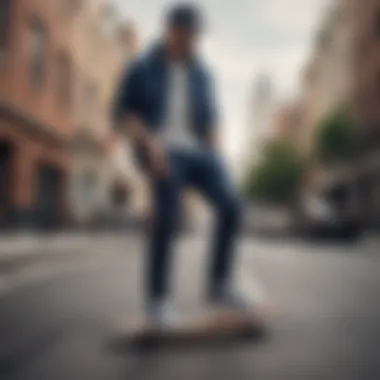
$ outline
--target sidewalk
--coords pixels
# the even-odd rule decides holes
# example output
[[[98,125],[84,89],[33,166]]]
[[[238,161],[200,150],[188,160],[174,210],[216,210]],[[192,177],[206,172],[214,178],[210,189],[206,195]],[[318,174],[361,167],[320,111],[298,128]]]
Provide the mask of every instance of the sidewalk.
[[[125,252],[136,252],[140,239],[135,233],[134,237],[127,233],[120,233],[100,232],[94,233],[74,232],[45,235],[41,234],[17,234],[0,236],[0,297],[19,287],[28,285],[58,276],[65,273],[73,273],[77,271],[96,268],[115,259],[115,255]]]
[[[114,232],[106,231],[95,231],[91,232],[85,231],[78,231],[60,232],[53,234],[23,233],[12,233],[0,235],[0,261],[18,257],[28,256],[38,254],[53,254],[79,250],[84,249],[89,250],[108,246],[114,243],[115,241],[126,240],[139,236],[139,232],[131,230],[122,232],[118,231]]]
[[[69,250],[78,248],[87,242],[89,238],[88,234],[68,233],[60,233],[48,235],[29,233],[11,233],[9,234],[0,236],[0,260],[4,258],[27,255],[38,252]]]

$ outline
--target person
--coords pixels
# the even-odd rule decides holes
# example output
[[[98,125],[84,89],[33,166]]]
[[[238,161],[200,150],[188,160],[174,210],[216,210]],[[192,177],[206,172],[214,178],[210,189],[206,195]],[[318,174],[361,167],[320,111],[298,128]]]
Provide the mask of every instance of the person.
[[[136,149],[138,161],[147,173],[153,192],[154,216],[149,235],[146,281],[147,301],[147,314],[151,323],[160,326],[170,326],[177,316],[169,300],[169,274],[171,265],[172,245],[178,223],[181,191],[188,186],[198,190],[215,209],[217,223],[212,248],[206,299],[212,305],[221,305],[230,308],[247,308],[251,305],[233,289],[231,278],[234,258],[234,243],[241,217],[241,203],[217,148],[217,109],[211,74],[206,69],[197,52],[197,44],[204,25],[202,14],[195,5],[182,3],[172,7],[167,14],[164,36],[154,46],[128,66],[118,87],[113,110],[114,124],[131,138]]]

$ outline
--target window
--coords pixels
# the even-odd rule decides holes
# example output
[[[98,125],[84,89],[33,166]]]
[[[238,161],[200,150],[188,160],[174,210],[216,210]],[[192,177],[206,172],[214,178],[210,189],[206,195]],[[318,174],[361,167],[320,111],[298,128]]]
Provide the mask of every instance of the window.
[[[98,89],[95,83],[93,82],[87,82],[84,87],[83,110],[83,115],[85,122],[86,125],[90,124],[91,125],[94,121],[96,117],[98,98]]]
[[[380,9],[376,11],[374,15],[375,18],[374,23],[375,34],[376,34],[379,39],[380,37]]]
[[[67,18],[69,18],[73,17],[80,11],[82,4],[82,0],[61,0],[61,11],[63,16]]]
[[[34,88],[38,88],[42,86],[46,76],[46,61],[47,39],[46,31],[42,23],[37,19],[33,19],[30,24],[29,32],[28,37],[28,55],[29,75],[32,87]]]
[[[101,36],[100,32],[99,27],[95,22],[92,21],[87,24],[86,31],[86,36],[87,42],[86,40],[87,49],[86,54],[87,52],[87,57],[88,63],[92,64],[96,64],[99,59],[99,57],[101,53]]]
[[[67,54],[62,54],[58,57],[57,72],[57,97],[59,105],[63,106],[66,108],[71,105],[72,93],[71,94],[72,88],[72,70],[70,60]]]
[[[118,41],[123,52],[127,59],[130,58],[127,56],[129,56],[135,52],[137,48],[137,43],[136,34],[133,25],[125,23],[123,25],[118,28]],[[262,84],[265,86],[265,83]]]
[[[8,45],[9,34],[10,22],[10,16],[11,0],[1,0],[0,3],[0,60],[2,55],[6,52]]]
[[[84,172],[81,178],[81,186],[82,194],[81,198],[83,202],[84,202],[88,201],[89,195],[92,194],[94,189],[96,185],[96,176],[94,172]]]
[[[116,182],[112,185],[110,192],[111,200],[112,204],[116,207],[123,207],[128,202],[129,196],[130,195],[128,189],[122,183]]]
[[[94,191],[96,187],[97,181],[96,174],[90,171],[86,171],[77,174],[74,178],[74,184],[73,191],[74,201],[76,204],[76,209],[80,212],[86,212],[93,209]]]
[[[115,27],[118,23],[120,13],[115,5],[115,3],[109,2],[111,3],[106,3],[103,7],[101,11],[101,22],[100,26],[103,33],[106,36],[112,37],[114,33],[115,29]]]

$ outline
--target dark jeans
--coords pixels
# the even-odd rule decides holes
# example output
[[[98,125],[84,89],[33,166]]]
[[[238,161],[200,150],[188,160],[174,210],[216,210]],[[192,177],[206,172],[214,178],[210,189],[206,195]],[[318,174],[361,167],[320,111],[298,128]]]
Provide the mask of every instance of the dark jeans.
[[[208,292],[216,292],[226,285],[231,276],[233,256],[233,241],[238,229],[240,217],[240,204],[239,199],[227,173],[225,167],[220,158],[216,153],[206,150],[173,150],[167,152],[171,173],[170,178],[153,183],[153,190],[155,212],[153,226],[149,242],[147,270],[147,290],[149,299],[159,299],[166,296],[168,292],[168,284],[172,252],[171,247],[176,228],[179,224],[180,198],[181,190],[188,186],[196,189],[208,200],[215,210],[217,222],[212,244],[212,248],[209,272],[209,287]]]

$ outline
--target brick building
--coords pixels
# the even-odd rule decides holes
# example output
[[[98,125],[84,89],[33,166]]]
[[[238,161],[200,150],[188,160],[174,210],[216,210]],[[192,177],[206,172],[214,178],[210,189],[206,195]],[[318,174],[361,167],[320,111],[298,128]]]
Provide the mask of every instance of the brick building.
[[[342,208],[358,210],[368,226],[380,226],[380,93],[379,89],[380,71],[380,0],[335,0],[328,12],[317,35],[315,49],[303,78],[303,112],[302,145],[307,152],[312,150],[314,133],[318,120],[335,107],[345,103],[351,106],[358,135],[358,154],[355,160],[323,171],[324,175],[319,175],[320,181]]]
[[[111,127],[109,119],[109,109],[116,80],[122,68],[136,49],[136,41],[133,29],[130,25],[116,23],[108,0],[0,0],[0,226],[23,226],[58,227],[79,217],[97,213],[101,203],[107,202],[107,187],[112,185],[105,176],[112,171],[108,161],[109,149],[105,146],[110,139]],[[118,174],[123,181],[123,174]]]
[[[13,224],[20,225],[38,224],[42,226],[62,224],[67,214],[66,194],[70,161],[69,147],[70,138],[75,129],[73,108],[76,103],[77,83],[75,68],[75,45],[77,17],[80,1],[2,0],[0,4],[0,185],[1,192],[0,205],[0,224],[5,225]]]
[[[301,122],[301,112],[300,105],[296,102],[286,102],[278,105],[272,115],[270,125],[268,136],[268,140],[284,140],[296,145],[298,147],[297,145],[300,132]]]
[[[103,218],[109,207],[110,192],[117,181],[118,190],[125,181],[125,174],[118,169],[119,164],[109,159],[109,155],[115,151],[116,139],[112,137],[112,128],[109,117],[111,104],[116,81],[133,52],[133,30],[130,29],[129,40],[124,36],[127,25],[121,24],[115,17],[112,4],[104,0],[90,1],[86,0],[86,11],[82,13],[76,41],[78,62],[77,70],[80,74],[81,92],[75,114],[75,118],[77,126],[74,138],[73,160],[70,174],[70,203],[74,224],[87,225],[96,222]]]
[[[339,3],[339,1],[335,1],[327,12],[317,32],[312,53],[310,58],[302,74],[301,87],[302,98],[300,106],[301,114],[301,121],[302,126],[299,130],[299,141],[301,149],[307,154],[312,153],[314,146],[315,129],[318,123],[324,116],[335,108],[340,106],[348,102],[350,98],[351,88],[350,90],[352,75],[351,70],[351,29],[348,10],[344,5]]]
[[[360,152],[353,171],[354,185],[353,189],[357,192],[357,197],[360,207],[370,226],[380,226],[380,92],[379,88],[380,74],[380,0],[368,0],[364,2],[357,0],[345,0],[346,5],[350,19],[352,44],[352,75],[353,79],[352,98],[355,113],[356,123],[359,132]]]
[[[145,212],[145,207],[147,195],[143,178],[133,165],[134,160],[130,146],[122,135],[115,133],[109,118],[116,87],[122,73],[136,53],[138,49],[136,30],[129,22],[120,19],[112,3],[100,0],[92,3],[82,20],[82,30],[80,34],[83,47],[81,51],[80,68],[86,81],[92,90],[91,103],[87,104],[84,113],[79,106],[77,117],[78,128],[75,136],[76,148],[74,152],[71,181],[71,207],[76,224],[83,225],[94,224],[118,225],[142,217]]]

